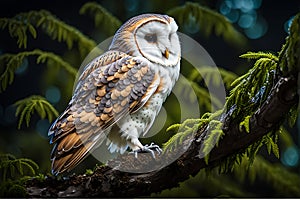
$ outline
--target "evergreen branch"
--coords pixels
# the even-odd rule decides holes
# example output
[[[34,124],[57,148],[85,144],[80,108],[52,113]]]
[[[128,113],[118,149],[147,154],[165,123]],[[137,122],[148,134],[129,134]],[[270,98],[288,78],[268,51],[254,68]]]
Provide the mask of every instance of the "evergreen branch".
[[[223,124],[221,121],[212,119],[209,123],[207,127],[207,131],[210,132],[206,135],[209,136],[204,140],[206,140],[204,144],[203,142],[202,150],[201,148],[200,151],[199,156],[204,157],[204,160],[207,165],[208,165],[209,160],[210,152],[214,147],[215,145],[217,148],[220,140],[224,135],[224,131],[222,130],[223,126]]]
[[[281,70],[284,74],[285,75],[292,72],[296,72],[299,71],[300,67],[300,33],[299,35],[300,29],[300,13],[299,13],[295,15],[294,19],[293,19],[289,29],[289,35],[286,39],[286,43],[283,47],[279,54],[280,65],[279,65]]]
[[[281,140],[281,144],[283,147],[281,148],[285,148],[290,147],[295,145],[295,144],[291,135],[286,129],[286,128],[282,126],[278,129],[277,134],[279,137],[280,142]]]
[[[80,10],[80,14],[90,14],[93,18],[94,16],[95,26],[98,27],[106,27],[103,29],[100,30],[103,31],[107,32],[108,35],[113,35],[116,31],[121,25],[122,24],[121,21],[114,16],[106,10],[106,9],[96,2],[88,2],[83,5]]]
[[[23,48],[22,47],[26,48],[27,46],[27,30],[31,34],[33,38],[36,38],[37,36],[35,28],[29,23],[25,21],[19,20],[15,18],[9,19],[11,18],[0,18],[0,29],[4,30],[7,26],[10,36],[13,38],[17,38],[17,43],[19,48]]]
[[[0,178],[3,182],[9,180],[7,179],[11,179],[13,180],[17,179],[21,176],[22,177],[26,175],[35,175],[39,167],[38,166],[35,162],[29,159],[25,158],[18,158],[18,159],[13,156],[9,154],[1,154],[0,157],[0,173],[1,177]]]
[[[81,55],[85,55],[89,52],[96,46],[95,42],[83,34],[78,30],[62,21],[49,12],[45,10],[41,10],[39,11],[32,11],[25,13],[21,13],[12,18],[0,18],[0,28],[3,29],[7,27],[10,34],[12,38],[17,38],[17,43],[20,48],[23,46],[25,49],[27,46],[27,32],[28,30],[35,39],[36,37],[36,28],[41,27],[53,40],[64,41],[67,45],[69,49],[72,48],[74,42],[78,42],[78,47]]]
[[[278,159],[279,157],[279,149],[277,144],[278,140],[278,136],[273,129],[268,133],[266,134],[259,140],[250,145],[249,146],[246,150],[245,148],[245,154],[247,158],[249,164],[248,167],[250,167],[254,161],[261,147],[265,145],[267,148],[269,154],[271,154],[271,151]],[[239,157],[238,162],[234,162],[238,160],[236,160],[236,156],[240,156],[244,154],[237,154],[232,156],[232,162],[228,164],[229,168],[232,169],[235,167],[235,163],[239,163],[240,165],[241,160]],[[249,120],[249,124],[251,119],[251,117]]]
[[[19,122],[18,125],[18,129],[20,129],[23,122],[26,121],[26,126],[29,127],[29,123],[31,118],[31,116],[35,111],[42,119],[47,118],[50,122],[53,120],[58,116],[58,112],[57,111],[44,97],[36,95],[32,95],[32,96],[26,98],[18,101],[14,104],[17,108],[16,112],[16,116],[20,116]]]
[[[19,170],[21,175],[24,175],[24,170],[27,169],[28,173],[28,174],[35,175],[37,171],[39,168],[39,167],[35,162],[30,159],[24,158],[20,158],[19,161]]]
[[[27,51],[21,52],[17,54],[5,54],[0,56],[0,60],[1,66],[6,66],[5,71],[1,74],[0,79],[1,88],[0,86],[0,92],[4,91],[7,87],[9,85],[13,83],[14,77],[15,76],[14,72],[21,66],[25,59],[31,56],[37,56],[36,60],[37,64],[47,62],[48,66],[50,60],[54,62],[54,64],[64,69],[75,78],[77,74],[77,70],[59,56],[53,53],[49,52],[42,51],[38,49],[36,49],[32,51]]]
[[[167,142],[163,144],[163,149],[164,149],[163,153],[165,154],[174,150],[180,145],[182,145],[183,141],[187,138],[185,137],[191,136],[196,133],[199,128],[199,127],[203,126],[208,123],[209,119],[202,118],[200,119],[189,119],[185,120],[182,124],[178,124],[172,125],[169,127],[168,126],[167,132],[172,131],[176,133],[175,135],[170,138]]]
[[[254,59],[257,60],[262,58],[266,58],[275,61],[273,62],[278,62],[278,57],[271,53],[261,52],[262,51],[258,52],[248,52],[240,56],[242,58]]]
[[[295,105],[293,108],[293,109],[290,110],[288,114],[289,118],[288,116],[288,123],[290,127],[293,127],[295,124],[297,120],[299,113],[299,105]]]
[[[244,45],[246,42],[246,38],[234,28],[232,24],[222,15],[214,11],[199,5],[198,3],[186,2],[184,6],[176,7],[168,11],[168,15],[173,16],[176,20],[183,28],[185,24],[190,24],[194,22],[196,26],[198,26],[200,30],[207,36],[208,36],[214,32],[218,36],[222,36],[226,42],[230,43],[230,44],[234,43],[237,45]]]
[[[238,78],[230,84],[233,88],[230,93],[230,95],[227,99],[226,106],[228,110],[234,106],[237,108],[234,111],[233,116],[237,116],[241,112],[248,115],[252,115],[255,110],[260,106],[261,102],[265,101],[270,90],[273,86],[274,80],[278,73],[280,73],[277,69],[278,64],[277,57],[273,55],[267,54],[262,54],[266,56],[261,57],[262,53],[261,52],[257,53],[249,53],[244,56],[248,58],[257,56],[258,60],[255,62],[254,67],[249,70],[246,74]]]

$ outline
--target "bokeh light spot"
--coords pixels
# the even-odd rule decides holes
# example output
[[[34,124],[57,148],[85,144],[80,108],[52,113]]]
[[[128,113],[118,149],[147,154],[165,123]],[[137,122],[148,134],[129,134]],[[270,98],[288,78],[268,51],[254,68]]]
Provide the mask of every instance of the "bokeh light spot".
[[[231,10],[226,16],[229,20],[230,22],[234,23],[238,21],[239,17],[239,11],[235,9],[231,9]]]
[[[246,14],[242,14],[238,22],[238,25],[243,28],[250,28],[254,24],[256,20],[256,16],[254,15],[248,14],[250,13],[244,13]]]
[[[45,95],[47,100],[52,103],[56,103],[60,101],[59,100],[61,99],[61,94],[60,90],[56,87],[54,86],[50,86],[46,91]]]
[[[292,17],[284,23],[284,30],[287,32],[285,33],[289,33],[289,29],[293,20],[293,18],[296,16],[294,16]]]
[[[261,7],[262,0],[252,0],[253,2],[253,9],[257,9]]]
[[[242,3],[241,8],[241,9],[243,12],[247,12],[253,10],[254,4],[252,0],[241,0],[241,5]]]
[[[220,6],[220,8],[219,9],[221,14],[226,15],[230,13],[231,9],[231,7],[229,7],[224,1]]]
[[[248,37],[248,38],[253,39],[257,39],[263,36],[267,31],[267,23],[265,19],[257,12],[257,9],[261,6],[262,0],[223,0],[219,5],[219,9],[220,13],[227,17],[230,22],[233,23],[237,23],[243,30]]]
[[[245,30],[245,34],[251,39],[257,39],[261,37],[266,33],[268,28],[267,25],[266,21],[262,18],[258,20],[257,20],[255,24],[250,27],[246,29]]]
[[[45,138],[48,138],[48,130],[50,126],[50,125],[49,121],[45,119],[43,119],[39,120],[36,124],[36,130],[39,134],[40,135]]]
[[[230,8],[234,7],[233,6],[232,0],[225,0],[224,2],[226,5],[227,6]]]
[[[281,157],[281,160],[284,165],[291,167],[297,166],[299,161],[299,152],[296,147],[292,146],[294,147],[290,147],[286,149]]]
[[[232,0],[233,6],[233,8],[238,9],[242,8],[243,2],[242,0]]]

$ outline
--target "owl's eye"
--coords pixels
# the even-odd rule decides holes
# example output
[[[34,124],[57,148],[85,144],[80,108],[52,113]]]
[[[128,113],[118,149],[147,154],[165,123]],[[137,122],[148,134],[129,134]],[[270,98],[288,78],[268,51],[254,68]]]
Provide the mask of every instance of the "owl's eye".
[[[147,42],[152,43],[156,43],[157,42],[157,38],[156,34],[147,34],[147,36],[146,34],[144,38]]]
[[[169,41],[171,41],[172,34],[170,33],[168,37]]]

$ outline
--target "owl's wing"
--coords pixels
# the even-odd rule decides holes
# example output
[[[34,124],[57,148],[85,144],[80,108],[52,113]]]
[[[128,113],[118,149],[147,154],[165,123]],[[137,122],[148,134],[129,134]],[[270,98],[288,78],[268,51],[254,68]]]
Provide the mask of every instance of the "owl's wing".
[[[133,57],[120,53],[116,57],[115,52],[109,52],[92,61],[79,78],[78,84],[71,101],[64,113],[56,120],[50,128],[49,133],[51,137],[51,143],[55,143],[51,154],[52,166],[52,173],[57,174],[73,168],[86,157],[88,152],[96,146],[102,143],[106,138],[106,133],[112,125],[116,123],[119,119],[128,114],[136,111],[143,106],[157,89],[160,81],[158,74],[149,66],[149,62],[142,58]],[[101,64],[100,60],[105,61],[105,65]]]

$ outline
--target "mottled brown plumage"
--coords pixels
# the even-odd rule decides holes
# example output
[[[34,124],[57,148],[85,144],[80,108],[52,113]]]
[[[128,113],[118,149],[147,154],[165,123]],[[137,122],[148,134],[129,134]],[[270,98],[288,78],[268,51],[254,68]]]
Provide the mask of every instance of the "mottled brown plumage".
[[[162,103],[170,92],[179,74],[180,47],[176,33],[177,27],[173,19],[167,16],[161,15],[141,15],[130,20],[126,23],[118,30],[108,51],[96,58],[86,66],[79,78],[71,100],[67,108],[57,119],[52,125],[49,130],[51,141],[54,145],[51,155],[52,165],[52,173],[55,175],[72,169],[86,157],[90,151],[97,147],[106,140],[111,152],[118,151],[122,153],[126,150],[128,146],[133,150],[141,149],[144,147],[138,140],[138,135],[147,133],[160,109]],[[149,61],[147,56],[149,53],[149,48],[145,51],[142,47],[144,41],[137,40],[136,34],[142,34],[137,30],[142,29],[150,25],[151,33],[157,28],[154,25],[159,22],[159,32],[165,26],[168,30],[168,37],[173,34],[176,50],[171,50],[169,56],[169,49],[173,44],[169,44],[161,50],[155,46],[151,47],[161,52],[159,60],[155,61],[153,55]],[[162,63],[166,63],[167,68],[162,68]]]
[[[50,133],[52,137],[51,143],[56,143],[52,153],[51,159],[55,160],[52,167],[54,172],[61,172],[76,165],[85,157],[89,150],[95,146],[97,142],[102,142],[105,137],[103,133],[103,139],[98,140],[99,134],[119,120],[123,115],[132,113],[143,105],[154,91],[152,87],[157,88],[155,73],[148,67],[147,62],[136,59],[130,56],[126,56],[120,52],[112,51],[105,54],[91,63],[90,67],[95,69],[88,76],[86,72],[81,76],[79,82],[81,82],[87,79],[81,87],[76,88],[74,99],[75,97],[79,100],[77,102],[71,101],[67,109],[57,120],[50,129]],[[104,68],[103,64],[111,66]]]

